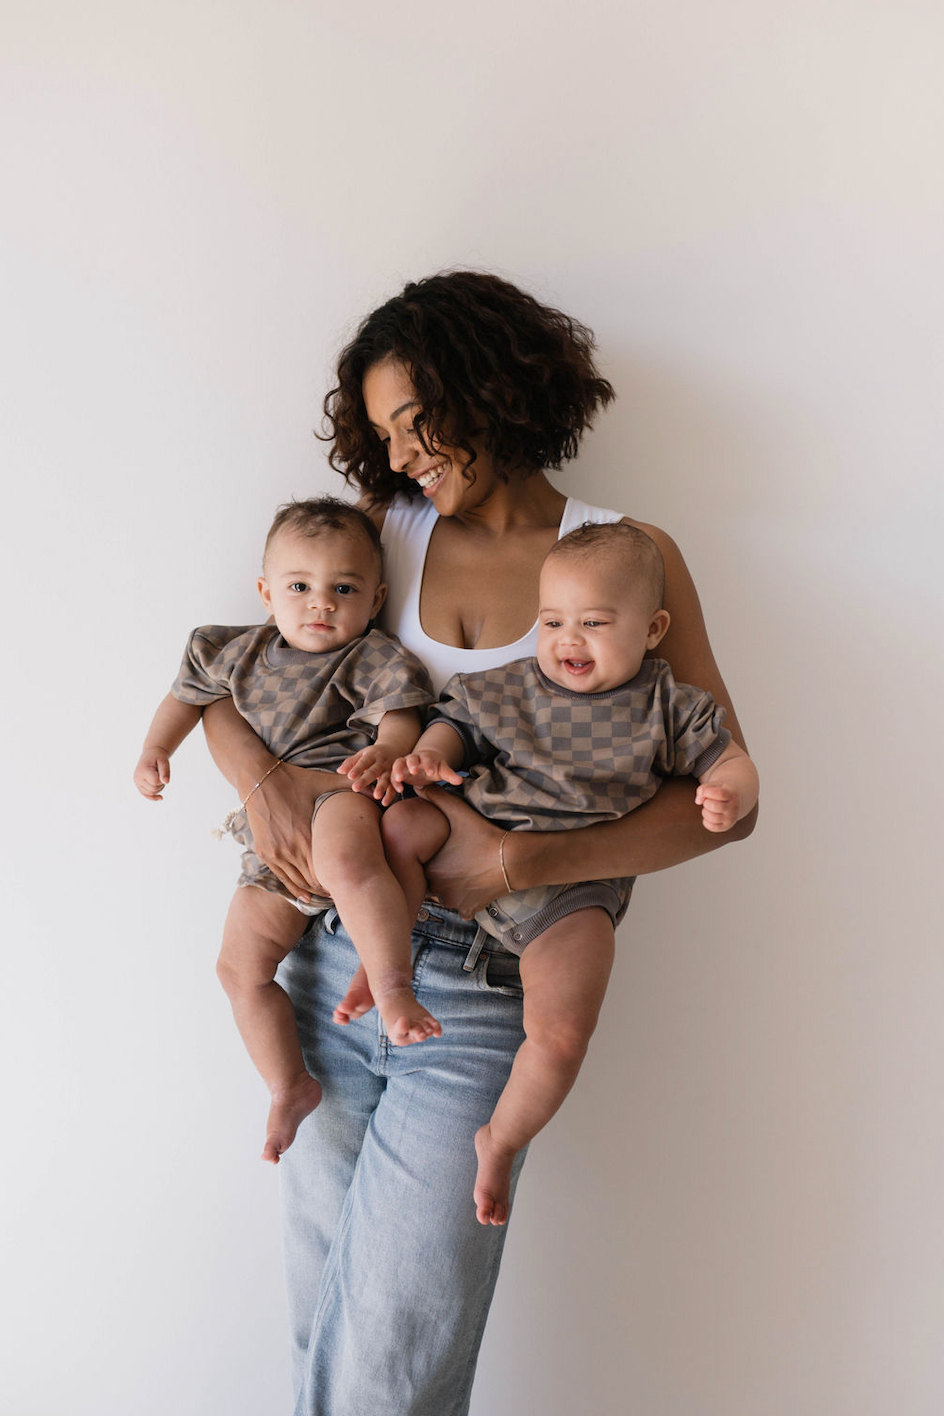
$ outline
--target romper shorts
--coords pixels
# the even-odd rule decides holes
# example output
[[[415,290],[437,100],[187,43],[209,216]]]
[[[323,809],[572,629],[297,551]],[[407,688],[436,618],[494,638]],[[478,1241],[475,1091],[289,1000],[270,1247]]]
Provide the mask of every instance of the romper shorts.
[[[508,951],[520,956],[529,943],[553,924],[578,910],[598,906],[607,912],[615,928],[626,912],[636,877],[623,877],[604,880],[583,882],[566,886],[536,887],[503,895],[475,915],[476,923]]]

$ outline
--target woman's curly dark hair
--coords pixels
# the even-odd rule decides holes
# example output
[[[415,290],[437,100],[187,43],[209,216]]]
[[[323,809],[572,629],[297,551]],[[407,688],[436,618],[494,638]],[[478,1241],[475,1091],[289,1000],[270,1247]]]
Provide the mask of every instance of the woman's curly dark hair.
[[[324,399],[324,440],[330,442],[329,464],[359,486],[375,505],[387,503],[396,491],[420,496],[419,486],[390,470],[385,448],[368,422],[361,389],[366,370],[388,358],[401,362],[409,372],[421,409],[413,424],[424,448],[457,447],[469,458],[464,471],[473,480],[474,439],[480,439],[500,476],[557,467],[576,455],[580,438],[597,410],[615,397],[611,384],[600,376],[593,361],[594,336],[585,326],[491,274],[460,270],[442,273],[412,284],[367,317],[338,360],[337,384]]]

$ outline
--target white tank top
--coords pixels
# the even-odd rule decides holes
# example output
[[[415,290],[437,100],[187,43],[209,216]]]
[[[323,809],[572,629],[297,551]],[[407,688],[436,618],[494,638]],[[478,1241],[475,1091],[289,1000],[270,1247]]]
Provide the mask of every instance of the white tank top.
[[[516,659],[534,655],[537,649],[537,621],[523,637],[511,644],[480,649],[465,649],[430,639],[422,628],[419,610],[422,579],[430,538],[438,516],[432,501],[397,497],[387,510],[381,537],[384,551],[384,578],[388,586],[388,593],[381,615],[382,627],[394,634],[426,664],[437,694],[452,675],[496,667]],[[592,506],[568,497],[560,524],[558,540],[585,522],[612,523],[622,520],[621,513]]]

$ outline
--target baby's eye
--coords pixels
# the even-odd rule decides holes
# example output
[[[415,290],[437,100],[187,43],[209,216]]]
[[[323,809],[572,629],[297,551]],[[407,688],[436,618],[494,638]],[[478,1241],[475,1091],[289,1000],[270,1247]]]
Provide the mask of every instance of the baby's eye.
[[[356,593],[356,587],[345,583],[340,583],[334,587],[336,593],[340,596],[346,596]]]
[[[543,622],[543,627],[547,629],[560,627],[560,620],[546,619]]]
[[[602,621],[587,619],[584,623],[585,627],[592,628],[600,627],[606,623]]]
[[[305,593],[309,587],[304,582],[296,581],[289,584],[288,588],[291,592],[301,594]]]

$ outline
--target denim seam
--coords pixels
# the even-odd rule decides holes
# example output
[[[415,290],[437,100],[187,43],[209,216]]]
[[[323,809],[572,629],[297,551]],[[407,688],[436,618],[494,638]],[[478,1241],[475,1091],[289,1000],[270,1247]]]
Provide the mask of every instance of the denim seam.
[[[429,941],[425,941],[418,947],[413,966],[412,979],[415,993],[416,987],[420,985],[429,959],[430,949]]]

